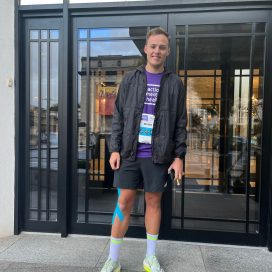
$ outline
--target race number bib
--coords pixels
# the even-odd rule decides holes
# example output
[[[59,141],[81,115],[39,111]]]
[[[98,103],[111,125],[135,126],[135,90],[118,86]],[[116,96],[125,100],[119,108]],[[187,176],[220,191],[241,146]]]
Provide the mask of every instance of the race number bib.
[[[140,143],[151,144],[152,134],[153,127],[155,116],[151,114],[142,114],[142,119],[141,119],[139,136],[138,141]]]

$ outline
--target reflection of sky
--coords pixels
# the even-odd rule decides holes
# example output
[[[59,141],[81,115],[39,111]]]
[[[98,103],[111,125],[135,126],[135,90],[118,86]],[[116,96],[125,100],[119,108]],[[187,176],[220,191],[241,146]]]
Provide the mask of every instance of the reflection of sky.
[[[90,37],[91,39],[98,38],[121,38],[119,37],[125,38],[130,37],[129,28],[98,28],[94,29],[90,29]],[[79,29],[78,34],[79,32],[79,38],[82,39],[87,39],[88,37],[88,29]],[[33,35],[35,34],[34,32]]]
[[[38,95],[39,87],[39,77],[38,75],[39,71],[39,67],[38,58],[40,53],[41,57],[41,74],[42,78],[40,79],[41,83],[42,107],[46,107],[47,103],[46,101],[47,97],[47,82],[48,78],[47,55],[48,54],[47,47],[47,43],[44,42],[42,43],[41,52],[39,52],[38,42],[30,42],[30,105],[35,107],[39,107],[39,93]],[[50,106],[56,105],[58,102],[58,94],[59,86],[58,88],[59,78],[59,42],[50,42]]]
[[[106,37],[104,38],[111,37],[130,37],[129,30],[129,28],[100,28],[98,29],[91,29],[90,37],[93,38],[99,38]]]
[[[118,55],[125,56],[133,56],[137,55],[139,56],[143,55],[141,53],[133,41],[95,41],[91,42],[91,57],[102,56]]]

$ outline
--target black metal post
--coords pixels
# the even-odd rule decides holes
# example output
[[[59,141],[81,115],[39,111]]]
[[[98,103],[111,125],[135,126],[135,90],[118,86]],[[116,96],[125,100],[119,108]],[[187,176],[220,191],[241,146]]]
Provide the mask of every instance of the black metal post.
[[[60,139],[59,174],[59,197],[58,201],[59,207],[58,212],[59,216],[61,237],[66,237],[68,234],[68,212],[69,208],[68,203],[68,190],[69,186],[68,177],[69,177],[68,172],[69,167],[68,166],[68,118],[68,97],[69,93],[68,86],[68,68],[69,58],[68,54],[69,46],[68,48],[69,40],[69,19],[68,4],[68,0],[64,0],[63,5],[63,18],[62,37],[61,46],[62,50],[61,61],[61,86],[59,95],[60,101]]]
[[[271,183],[272,179],[272,145],[269,146],[271,146],[270,151],[270,172],[269,179],[270,183],[269,190],[269,213],[268,230],[268,250],[272,252],[272,181]],[[271,128],[270,135],[270,140],[272,136],[272,130]]]
[[[272,52],[271,48],[272,44],[272,12],[270,11],[269,21],[267,25],[266,55],[265,68],[264,91],[265,89],[264,98],[264,112],[263,129],[262,134],[264,138],[264,141],[262,145],[263,158],[268,158],[263,160],[263,166],[264,170],[262,176],[262,181],[266,183],[266,188],[269,192],[265,192],[265,190],[261,190],[260,200],[262,199],[260,208],[261,214],[261,223],[267,222],[267,225],[264,226],[260,225],[262,233],[266,230],[265,227],[267,227],[267,231],[263,234],[265,240],[267,237],[267,242],[268,250],[272,252],[272,144],[271,140],[272,134],[272,125],[271,121],[272,109],[271,105],[272,97],[271,86],[272,88],[272,79],[269,75],[272,68],[272,64],[271,62],[272,56]],[[261,211],[264,209],[265,213]]]

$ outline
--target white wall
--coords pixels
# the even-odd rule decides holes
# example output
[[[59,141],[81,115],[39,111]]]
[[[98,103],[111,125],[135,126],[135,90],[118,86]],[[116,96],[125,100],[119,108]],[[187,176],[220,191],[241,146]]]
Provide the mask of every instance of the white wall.
[[[14,100],[15,94],[14,83],[14,0],[1,0],[0,17],[0,237],[13,235],[14,225],[14,192],[15,170],[15,139],[14,141],[15,133],[15,115]],[[12,86],[8,88],[8,80],[12,79]]]

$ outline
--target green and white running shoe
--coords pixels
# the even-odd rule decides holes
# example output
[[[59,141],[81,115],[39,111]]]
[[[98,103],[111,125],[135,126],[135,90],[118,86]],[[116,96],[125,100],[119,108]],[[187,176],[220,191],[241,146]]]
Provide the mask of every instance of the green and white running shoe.
[[[162,269],[155,255],[151,255],[153,256],[149,256],[144,259],[143,264],[144,271],[149,272],[164,272],[163,267]]]
[[[113,260],[109,258],[105,263],[101,271],[102,272],[120,272],[121,270],[121,266],[119,262],[120,261],[113,261]]]

